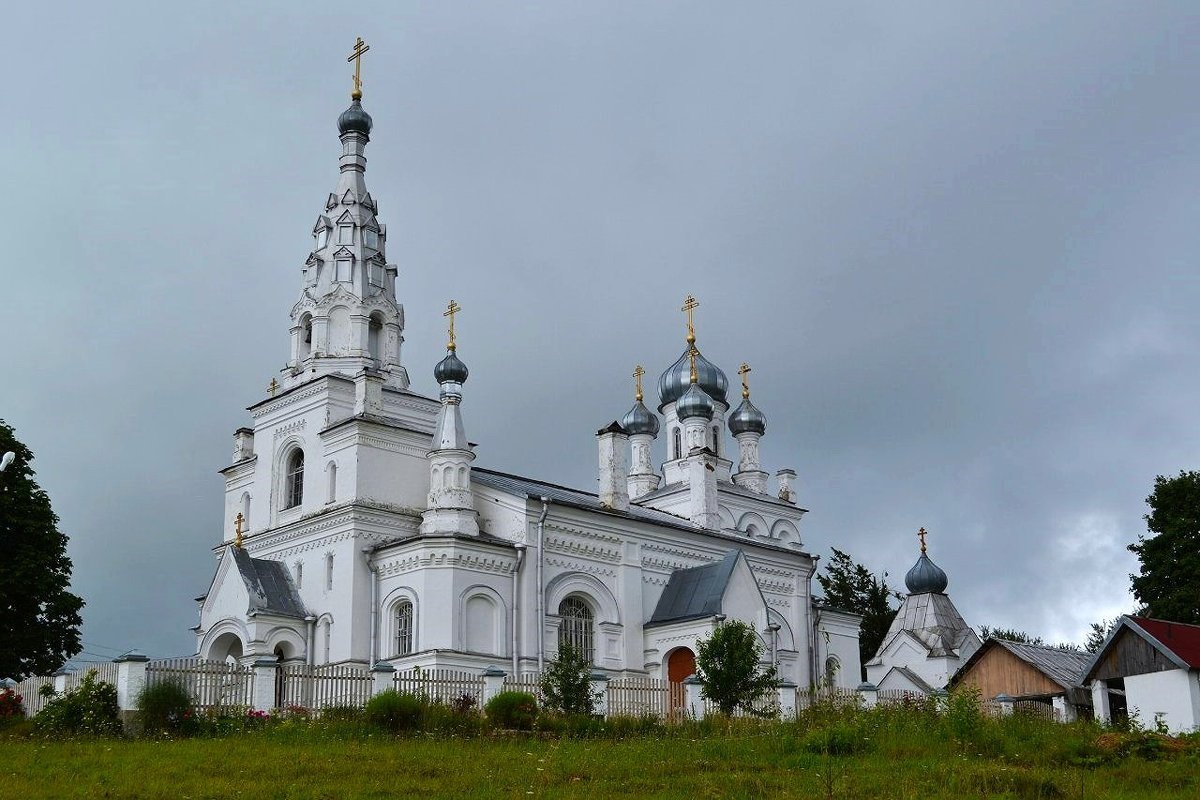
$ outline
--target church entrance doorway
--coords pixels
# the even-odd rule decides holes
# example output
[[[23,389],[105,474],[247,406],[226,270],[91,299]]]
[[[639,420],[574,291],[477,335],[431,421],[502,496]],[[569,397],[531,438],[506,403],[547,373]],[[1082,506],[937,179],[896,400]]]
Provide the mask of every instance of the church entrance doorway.
[[[668,656],[666,673],[668,682],[669,702],[671,711],[675,713],[681,712],[686,704],[686,694],[683,681],[696,673],[695,655],[692,650],[686,647],[674,649]]]

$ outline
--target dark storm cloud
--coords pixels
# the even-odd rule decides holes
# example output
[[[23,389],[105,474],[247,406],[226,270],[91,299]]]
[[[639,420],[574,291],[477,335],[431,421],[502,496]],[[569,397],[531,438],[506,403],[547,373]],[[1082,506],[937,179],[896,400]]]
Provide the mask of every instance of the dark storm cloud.
[[[0,303],[7,348],[0,411],[27,444],[70,539],[92,653],[135,646],[157,655],[191,652],[192,597],[206,589],[222,527],[220,478],[233,430],[287,356],[287,312],[296,295],[310,227],[336,177],[335,116],[347,102],[349,45],[361,34],[373,47],[364,64],[365,104],[377,121],[366,176],[390,231],[407,318],[404,358],[418,390],[434,391],[429,371],[443,341],[439,308],[452,296],[462,303],[461,352],[473,370],[463,410],[482,463],[592,489],[595,429],[628,408],[635,362],[656,374],[682,351],[681,297],[700,296],[699,346],[729,372],[749,360],[756,402],[770,420],[762,451],[769,466],[798,469],[807,547],[824,555],[832,544],[898,579],[915,558],[914,529],[929,527],[931,552],[950,574],[952,595],[970,622],[1020,627],[1054,638],[1077,638],[1090,620],[1128,608],[1129,553],[1154,474],[1196,465],[1196,244],[1198,21],[1191,4],[816,5],[663,3],[385,4],[335,14],[329,7],[97,7],[66,16],[23,7],[5,52],[7,123],[0,131],[6,178],[0,213],[9,248]]]

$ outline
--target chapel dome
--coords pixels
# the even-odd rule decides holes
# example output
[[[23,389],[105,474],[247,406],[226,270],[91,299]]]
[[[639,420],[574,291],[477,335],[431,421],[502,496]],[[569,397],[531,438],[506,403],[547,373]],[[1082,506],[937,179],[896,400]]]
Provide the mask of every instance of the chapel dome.
[[[756,433],[761,436],[765,433],[766,420],[762,412],[753,405],[748,397],[744,397],[741,403],[729,418],[727,423],[730,431],[734,436],[742,433],[751,432]]]
[[[713,402],[707,393],[700,388],[699,383],[689,385],[689,386],[676,403],[676,414],[680,421],[695,418],[702,418],[706,420],[711,420],[714,412]]]
[[[341,114],[338,119],[339,134],[345,134],[349,132],[358,132],[365,136],[369,134],[372,128],[373,122],[369,114],[363,109],[359,100],[355,98],[350,107]]]
[[[630,435],[645,434],[656,436],[659,431],[660,423],[658,416],[650,411],[641,400],[638,400],[622,419],[620,424]]]
[[[659,378],[660,410],[670,403],[678,401],[688,390],[690,384],[691,368],[689,355],[691,350],[691,345]],[[726,396],[728,381],[724,372],[697,351],[695,362],[698,387],[712,400],[727,405]]]
[[[454,350],[449,350],[444,358],[434,367],[434,378],[440,384],[450,382],[464,384],[469,374],[466,364],[458,358]]]
[[[946,573],[929,559],[923,551],[917,562],[908,572],[905,577],[906,586],[910,594],[944,593],[948,585],[948,579]]]

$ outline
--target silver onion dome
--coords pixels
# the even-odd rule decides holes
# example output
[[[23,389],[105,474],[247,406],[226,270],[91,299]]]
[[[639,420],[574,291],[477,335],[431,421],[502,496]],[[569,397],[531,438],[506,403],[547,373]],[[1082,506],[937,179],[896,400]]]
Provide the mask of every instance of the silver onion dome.
[[[917,562],[908,572],[905,577],[906,586],[910,594],[944,593],[948,585],[948,578],[945,572],[935,564],[923,551]]]
[[[630,435],[647,434],[653,437],[659,432],[660,422],[657,415],[649,411],[642,401],[638,400],[622,419],[620,424]]]
[[[466,364],[457,357],[455,350],[451,349],[444,358],[435,366],[434,371],[435,380],[440,384],[449,382],[460,383],[465,383],[469,374]]]
[[[762,412],[753,405],[747,396],[728,419],[728,427],[731,433],[735,436],[742,433],[751,432],[761,435],[765,434],[766,420]]]
[[[688,388],[676,402],[676,415],[681,420],[696,418],[702,418],[706,420],[711,420],[714,413],[713,401],[706,392],[701,389],[699,383],[689,384]]]
[[[359,100],[355,98],[350,107],[341,114],[338,119],[339,134],[345,134],[352,131],[368,136],[372,128],[373,122],[369,114],[363,109]]]
[[[691,368],[689,356],[691,346],[659,377],[660,411],[668,404],[678,401],[688,390],[690,383]],[[726,398],[728,381],[724,372],[697,351],[696,361],[697,383],[700,389],[712,400],[728,405]]]

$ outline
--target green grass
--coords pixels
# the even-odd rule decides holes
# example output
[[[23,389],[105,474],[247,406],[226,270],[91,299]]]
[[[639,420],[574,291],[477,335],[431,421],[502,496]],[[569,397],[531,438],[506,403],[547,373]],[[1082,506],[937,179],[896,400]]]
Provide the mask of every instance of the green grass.
[[[586,729],[587,738],[495,732],[461,738],[420,734],[398,738],[374,732],[360,723],[290,722],[221,738],[53,741],[12,736],[0,742],[0,798],[25,798],[247,798],[505,798],[550,797],[577,798],[677,797],[686,798],[869,798],[873,800],[951,798],[1175,798],[1200,796],[1200,756],[1196,741],[1160,739],[1151,734],[1116,735],[1088,725],[1060,726],[1035,720],[993,720],[898,709],[885,712],[817,712],[796,723],[715,722],[658,728],[650,733],[614,738],[613,727]]]

